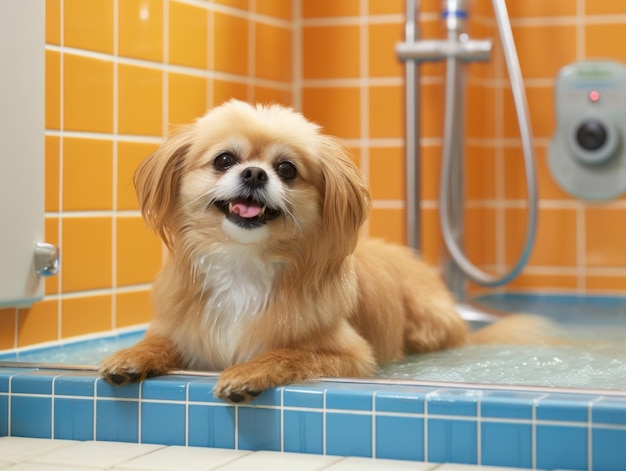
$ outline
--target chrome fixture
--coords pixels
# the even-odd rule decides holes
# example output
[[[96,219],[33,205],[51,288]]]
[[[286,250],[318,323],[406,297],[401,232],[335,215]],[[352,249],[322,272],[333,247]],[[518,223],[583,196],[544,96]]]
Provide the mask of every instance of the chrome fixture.
[[[35,270],[38,276],[43,277],[51,276],[57,274],[59,270],[59,261],[60,263],[59,249],[54,245],[42,242],[35,243],[34,258],[34,262]]]
[[[463,180],[463,135],[464,105],[463,101],[464,81],[464,63],[469,61],[488,60],[492,45],[490,40],[472,40],[466,33],[467,10],[465,0],[444,0],[443,15],[447,30],[447,38],[442,40],[420,40],[417,25],[418,0],[407,0],[405,42],[398,44],[396,50],[398,57],[406,63],[406,154],[407,176],[407,243],[419,250],[419,188],[417,184],[419,163],[418,106],[418,75],[417,66],[420,62],[446,60],[446,87],[444,140],[440,200],[440,221],[443,237],[451,259],[444,268],[447,285],[461,301],[465,296],[465,280],[469,279],[484,286],[499,286],[509,282],[518,275],[529,258],[536,230],[537,208],[537,193],[533,147],[524,87],[507,12],[504,0],[492,0],[513,93],[525,162],[528,203],[528,218],[525,245],[517,262],[509,272],[499,277],[483,272],[469,261],[462,250],[464,185]]]

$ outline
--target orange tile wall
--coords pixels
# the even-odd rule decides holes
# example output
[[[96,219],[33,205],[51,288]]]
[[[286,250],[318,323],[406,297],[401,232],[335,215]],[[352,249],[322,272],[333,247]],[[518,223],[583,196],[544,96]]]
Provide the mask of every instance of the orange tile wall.
[[[146,322],[150,319],[148,290],[162,259],[161,243],[143,226],[131,182],[134,168],[176,124],[189,122],[209,108],[231,97],[293,105],[332,133],[346,140],[371,187],[374,201],[366,233],[401,243],[405,242],[403,69],[392,49],[403,36],[404,0],[210,0],[46,0],[46,239],[62,246],[62,272],[46,282],[46,298],[29,309],[0,310],[0,350]],[[547,147],[554,131],[553,80],[559,68],[573,61],[601,57],[626,62],[626,6],[614,0],[529,0],[508,2],[531,111],[539,179],[540,215],[537,243],[528,267],[508,289],[556,290],[582,292],[626,292],[626,199],[590,205],[571,198],[558,187],[547,170]],[[514,260],[520,247],[525,221],[521,155],[515,117],[500,46],[497,41],[491,62],[467,66],[467,249],[473,261],[488,270],[502,270]],[[424,258],[437,267],[442,248],[437,219],[442,126],[444,65],[427,63],[421,67],[422,241]],[[474,2],[469,29],[472,38],[497,37],[490,1]],[[438,0],[422,0],[420,24],[424,38],[443,37]]]

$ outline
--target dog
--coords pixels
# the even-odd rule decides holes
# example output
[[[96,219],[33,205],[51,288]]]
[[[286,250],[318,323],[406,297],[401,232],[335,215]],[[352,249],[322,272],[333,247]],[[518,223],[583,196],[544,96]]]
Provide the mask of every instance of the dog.
[[[216,397],[236,404],[248,401],[268,388],[323,377],[367,377],[374,374],[380,364],[404,358],[405,354],[461,347],[471,341],[467,326],[455,309],[455,301],[436,273],[408,248],[358,236],[368,215],[371,201],[367,186],[340,139],[322,134],[321,128],[290,108],[277,105],[255,105],[233,100],[213,109],[194,123],[178,130],[140,164],[133,178],[145,223],[163,239],[170,255],[152,286],[153,319],[142,341],[105,359],[99,371],[108,383],[122,385],[177,369],[222,371],[213,391]],[[484,334],[481,342],[488,343],[494,337]]]

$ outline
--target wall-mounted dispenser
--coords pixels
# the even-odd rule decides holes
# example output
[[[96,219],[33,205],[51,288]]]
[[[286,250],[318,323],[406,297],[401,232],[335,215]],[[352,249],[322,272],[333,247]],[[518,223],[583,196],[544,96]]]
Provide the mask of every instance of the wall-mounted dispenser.
[[[587,200],[600,201],[615,198],[626,191],[626,159],[624,138],[626,138],[626,66],[620,63],[611,61],[586,61],[569,65],[561,69],[555,84],[555,97],[557,128],[549,147],[549,168],[558,184],[569,193],[576,197]]]
[[[57,247],[44,242],[44,154],[45,24],[45,0],[1,0],[0,6],[0,307],[28,305],[44,297],[44,288],[42,278],[56,273],[59,263]]]

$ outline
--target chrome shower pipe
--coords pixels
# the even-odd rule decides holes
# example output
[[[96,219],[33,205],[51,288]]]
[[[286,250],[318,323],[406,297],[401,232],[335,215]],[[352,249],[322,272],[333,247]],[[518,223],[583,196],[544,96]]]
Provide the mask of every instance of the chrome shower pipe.
[[[407,244],[417,250],[421,248],[419,209],[420,197],[419,165],[420,161],[419,132],[419,81],[418,62],[413,59],[406,59],[405,64],[405,134],[406,138],[405,153],[406,168],[405,169],[407,198],[406,203],[406,220]],[[419,8],[419,0],[406,0],[405,45],[417,45],[418,37],[417,17]]]
[[[420,196],[419,173],[420,158],[419,135],[419,71],[418,66],[420,62],[442,60],[448,57],[458,57],[467,60],[488,60],[492,45],[490,40],[471,40],[465,36],[460,40],[455,37],[449,37],[447,41],[437,40],[424,40],[420,39],[418,23],[419,0],[406,0],[405,9],[406,13],[405,34],[405,41],[396,45],[397,57],[405,63],[405,93],[406,109],[405,124],[406,148],[405,152],[406,172],[406,189],[407,195],[406,202],[407,244],[417,250],[421,249],[419,211]],[[455,15],[448,15],[447,22],[451,25],[457,23],[460,27],[464,22],[459,11],[459,18]],[[455,0],[450,3],[464,3],[464,0]]]
[[[465,294],[465,277],[484,286],[497,286],[507,283],[520,273],[530,254],[536,229],[536,183],[531,133],[522,78],[504,0],[493,0],[493,4],[513,92],[524,154],[529,212],[525,245],[519,260],[510,272],[501,277],[495,277],[479,270],[466,258],[461,247],[463,235],[462,206],[464,196],[462,155],[463,147],[463,104],[461,92],[464,88],[464,74],[463,61],[488,60],[492,41],[470,39],[465,32],[466,11],[465,0],[444,0],[444,17],[448,31],[447,40],[432,40],[397,44],[396,51],[400,60],[429,61],[447,59],[446,84],[446,105],[440,205],[440,222],[445,244],[454,263],[448,262],[444,268],[447,283],[459,300],[463,299]],[[416,198],[408,186],[407,199]],[[407,141],[419,139],[407,132]],[[414,82],[406,84],[407,89],[418,85]],[[412,157],[407,151],[407,163]]]

